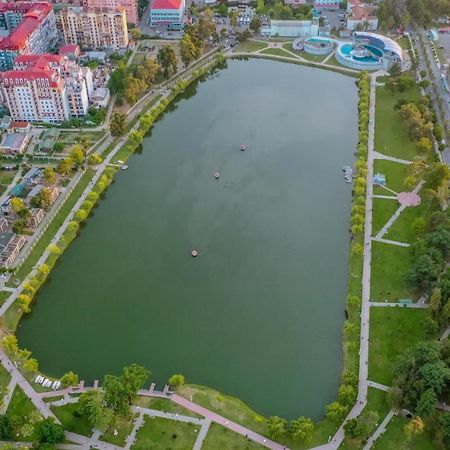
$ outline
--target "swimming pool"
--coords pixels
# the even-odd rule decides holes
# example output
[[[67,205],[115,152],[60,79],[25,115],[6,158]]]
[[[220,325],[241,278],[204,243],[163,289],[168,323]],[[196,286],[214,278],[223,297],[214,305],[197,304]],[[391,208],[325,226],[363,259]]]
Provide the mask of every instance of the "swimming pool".
[[[356,61],[363,62],[372,63],[378,63],[378,59],[372,56],[368,56],[358,57],[351,54],[355,47],[350,44],[344,44],[340,49],[340,51],[343,55]],[[371,52],[379,57],[383,57],[381,50],[375,47],[367,45],[361,45],[365,48]]]

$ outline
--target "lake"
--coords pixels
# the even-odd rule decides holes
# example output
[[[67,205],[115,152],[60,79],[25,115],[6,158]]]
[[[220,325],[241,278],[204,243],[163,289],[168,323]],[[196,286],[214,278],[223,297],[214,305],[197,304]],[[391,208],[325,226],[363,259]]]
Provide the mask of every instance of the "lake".
[[[341,166],[353,164],[357,135],[357,93],[355,79],[328,71],[265,60],[229,61],[226,69],[218,70],[194,85],[167,111],[143,143],[143,151],[128,159],[129,170],[121,171],[75,241],[64,254],[34,302],[32,313],[23,319],[17,332],[20,346],[31,350],[45,373],[56,377],[71,369],[87,380],[102,379],[105,373],[118,373],[124,365],[135,362],[146,366],[152,373],[152,380],[162,385],[172,373],[183,373],[189,382],[207,385],[239,397],[262,414],[291,418],[306,415],[318,420],[324,412],[324,406],[335,399],[342,369],[342,338],[348,270],[349,221],[352,186],[345,184]],[[190,256],[193,249],[198,250],[198,258]],[[241,143],[248,147],[240,152]]]

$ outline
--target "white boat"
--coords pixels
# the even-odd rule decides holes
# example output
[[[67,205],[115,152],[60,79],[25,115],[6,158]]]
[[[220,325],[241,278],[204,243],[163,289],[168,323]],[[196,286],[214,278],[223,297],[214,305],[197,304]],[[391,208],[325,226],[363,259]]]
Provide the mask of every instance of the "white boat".
[[[58,382],[56,379],[52,384],[51,386],[53,390],[54,389],[55,391],[56,387],[56,386]]]
[[[46,378],[44,378],[41,382],[41,384],[45,387],[47,383],[49,380]]]
[[[39,383],[41,376],[39,375],[37,375],[34,382],[37,383]]]
[[[56,380],[56,385],[54,389],[57,390],[60,388],[61,384],[62,383],[58,380],[57,382]]]

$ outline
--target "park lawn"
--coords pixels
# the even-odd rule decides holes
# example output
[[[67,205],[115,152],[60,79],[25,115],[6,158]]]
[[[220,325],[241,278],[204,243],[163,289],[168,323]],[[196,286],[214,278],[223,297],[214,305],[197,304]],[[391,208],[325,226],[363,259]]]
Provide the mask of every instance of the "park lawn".
[[[385,175],[386,179],[386,187],[398,193],[405,191],[404,184],[404,180],[406,177],[407,165],[391,161],[386,160],[376,159],[374,162],[374,174],[380,173]],[[395,195],[386,189],[380,186],[374,186],[373,193],[379,195]]]
[[[58,401],[63,399],[65,397],[62,395],[58,395],[60,396],[48,397],[43,398],[43,400],[45,403],[49,403]]]
[[[424,200],[419,206],[406,208],[394,223],[384,237],[385,238],[402,242],[413,243],[417,238],[413,230],[413,223],[415,219],[422,217],[427,221],[432,213],[437,210],[437,203]]]
[[[10,403],[6,412],[6,415],[10,418],[8,419],[18,418],[21,423],[16,429],[13,429],[14,440],[23,441],[36,441],[37,435],[34,431],[31,436],[23,436],[20,431],[20,426],[28,422],[27,419],[32,413],[37,413],[38,411],[31,401],[19,386],[15,387]]]
[[[385,431],[377,440],[372,448],[375,450],[396,450],[404,448],[405,438],[403,430],[405,425],[408,423],[408,419],[401,416],[394,416],[388,424]],[[429,427],[425,426],[423,434],[414,437],[409,444],[408,448],[416,450],[433,450],[436,448],[433,442]]]
[[[374,236],[378,233],[391,217],[394,213],[399,207],[399,203],[395,200],[375,198],[373,200],[372,223],[372,236]]]
[[[77,410],[78,412],[78,407],[77,403],[71,403],[63,406],[56,406],[51,408],[56,417],[60,420],[64,427],[68,430],[75,433],[90,437],[92,434],[92,427],[89,422],[87,417],[83,415],[78,417]]]
[[[91,145],[101,139],[104,135],[104,131],[84,131],[79,132],[71,131],[62,131],[58,140],[59,141],[66,145],[74,144],[82,140],[80,138],[87,138],[90,145]]]
[[[88,185],[94,174],[94,170],[89,168],[82,177],[72,192],[66,200],[59,211],[49,225],[47,229],[38,241],[25,261],[13,277],[8,281],[7,286],[16,287],[13,283],[12,278],[22,280],[27,276],[50,243],[57,231],[63,223],[66,218],[84,190]]]
[[[263,50],[260,52],[261,54],[277,56],[284,57],[289,57],[294,58],[294,56],[286,52],[284,49],[280,48],[268,48],[264,50]]]
[[[115,416],[113,422],[105,432],[100,438],[101,440],[120,447],[124,446],[126,438],[132,431],[136,414],[133,414],[130,419],[129,419],[124,416]],[[117,436],[113,435],[115,430],[117,430]]]
[[[248,40],[238,44],[233,50],[233,52],[247,52],[249,53],[257,51],[265,48],[268,46],[267,43]]]
[[[411,100],[415,101],[420,99],[419,87],[415,86],[410,90],[396,95],[384,87],[378,87],[376,90],[375,143],[375,150],[381,153],[407,160],[411,160],[417,155],[416,142],[410,140],[401,120],[398,111],[394,110],[395,104],[401,99]]]
[[[342,68],[344,66],[338,62],[334,54],[326,63],[328,65],[330,65]]]
[[[187,409],[168,399],[159,398],[155,397],[146,397],[142,396],[137,399],[135,403],[136,406],[152,409],[165,412],[178,414],[193,417],[203,417]]]
[[[396,307],[371,307],[370,330],[369,357],[369,380],[391,386],[394,374],[394,367],[397,357],[404,351],[419,342],[425,339],[424,323],[430,312],[425,309],[415,309],[400,306]]]
[[[371,301],[383,301],[387,300],[393,302],[406,298],[411,298],[412,294],[408,288],[407,279],[407,274],[411,266],[411,257],[409,248],[378,242],[372,242],[372,249],[371,286]]]
[[[12,292],[4,291],[0,291],[0,305],[2,304],[11,296]]]
[[[176,393],[189,400],[192,395],[192,401],[229,419],[260,433],[264,433],[265,418],[261,416],[254,411],[246,404],[241,400],[235,397],[229,396],[208,387],[192,384],[187,384],[177,388]]]
[[[263,449],[266,448],[248,439],[243,436],[232,431],[215,423],[212,423],[209,428],[208,432],[202,446],[202,450],[215,450],[219,449],[236,450],[244,450]]]
[[[12,181],[17,172],[16,170],[8,171],[4,170],[0,170],[0,184],[8,186]]]
[[[159,449],[164,450],[191,450],[194,444],[201,426],[188,423],[169,420],[162,418],[152,418],[146,417],[143,425],[138,431],[136,437],[136,442],[130,449],[137,450]]]
[[[397,43],[401,46],[402,49],[408,50],[411,48],[409,39],[407,37],[403,37],[398,40],[397,39]]]

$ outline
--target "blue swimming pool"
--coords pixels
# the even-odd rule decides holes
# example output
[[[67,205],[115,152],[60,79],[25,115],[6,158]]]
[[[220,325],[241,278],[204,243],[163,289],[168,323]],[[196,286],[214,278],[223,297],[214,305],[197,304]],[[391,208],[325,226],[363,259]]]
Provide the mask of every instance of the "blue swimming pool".
[[[354,59],[356,61],[369,62],[377,63],[378,59],[372,56],[356,57],[358,56],[351,55],[352,50],[354,50],[354,46],[350,44],[345,44],[340,48],[340,52],[347,57]],[[363,47],[370,51],[370,52],[378,57],[382,57],[382,51],[375,47],[367,45],[363,45],[362,47]]]

